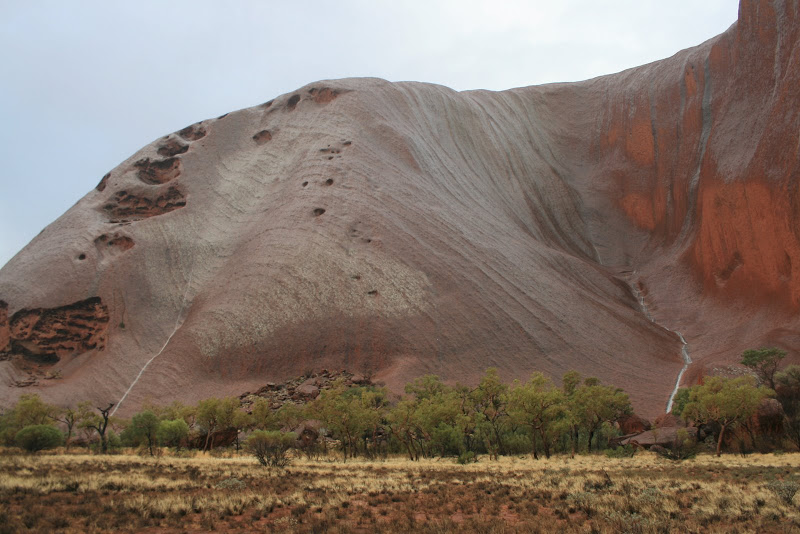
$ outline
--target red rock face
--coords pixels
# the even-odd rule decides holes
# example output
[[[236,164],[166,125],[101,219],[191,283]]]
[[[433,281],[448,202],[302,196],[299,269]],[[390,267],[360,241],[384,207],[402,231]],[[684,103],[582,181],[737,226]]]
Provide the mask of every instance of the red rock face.
[[[158,194],[144,192],[140,194],[126,191],[119,191],[113,195],[109,203],[103,206],[103,210],[108,213],[110,222],[127,222],[161,215],[186,206],[186,197],[177,187],[169,187],[165,192]]]
[[[167,159],[151,161],[148,157],[136,162],[134,166],[139,169],[137,174],[140,180],[145,183],[151,185],[163,184],[173,180],[179,176],[181,172],[181,163],[178,157],[172,157]],[[170,153],[174,152],[179,153],[176,145],[165,144],[158,149],[159,153],[165,152]],[[188,150],[188,144],[184,147]]]
[[[683,257],[703,286],[703,293],[749,300],[780,301],[796,310],[800,302],[800,286],[791,266],[798,258],[798,183],[800,164],[797,130],[800,113],[796,88],[800,82],[800,58],[790,52],[797,49],[798,33],[797,8],[788,4],[778,13],[771,2],[741,2],[739,23],[726,33],[681,58],[677,56],[651,68],[659,74],[645,84],[631,84],[625,95],[613,95],[604,121],[608,132],[598,143],[599,160],[613,161],[620,170],[604,173],[620,189],[619,206],[632,223],[667,245],[682,237],[692,240]]]
[[[45,363],[53,363],[67,355],[78,354],[91,350],[103,350],[109,317],[107,308],[103,305],[100,298],[95,297],[65,306],[47,309],[22,309],[15,313],[8,322],[8,336],[10,340],[12,353],[20,353]],[[0,326],[3,323],[0,317]]]
[[[37,390],[54,402],[116,402],[130,389],[121,411],[132,410],[145,399],[192,402],[210,395],[235,394],[325,368],[368,374],[400,392],[405,382],[430,372],[450,381],[474,382],[492,365],[509,381],[539,370],[557,378],[572,368],[628,390],[638,413],[652,419],[662,413],[684,363],[680,331],[692,360],[682,377],[691,385],[706,370],[738,361],[743,350],[768,343],[800,351],[800,274],[800,198],[800,14],[797,2],[742,1],[739,22],[719,37],[659,62],[581,83],[459,93],[439,86],[360,79],[319,82],[255,107],[191,125],[148,146],[105,176],[99,186],[50,226],[0,271],[0,297],[11,306],[0,310],[0,347],[26,332],[48,352],[47,331],[33,335],[42,318],[18,308],[44,310],[97,295],[107,309],[104,353],[98,357],[100,329],[59,350],[84,353],[72,364],[56,363],[65,378]],[[1,361],[0,382],[20,382],[14,361]],[[0,388],[0,403],[15,399],[19,388]]]

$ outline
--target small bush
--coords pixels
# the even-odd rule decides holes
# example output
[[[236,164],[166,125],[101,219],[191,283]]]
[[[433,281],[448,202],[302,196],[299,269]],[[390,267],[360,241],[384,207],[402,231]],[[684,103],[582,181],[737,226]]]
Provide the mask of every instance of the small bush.
[[[49,425],[31,425],[25,427],[16,434],[15,439],[16,445],[29,452],[36,452],[41,450],[50,449],[60,446],[63,442],[63,434],[57,429]]]
[[[697,454],[698,450],[697,443],[694,437],[689,434],[687,430],[683,429],[678,429],[676,438],[669,448],[665,448],[657,445],[653,446],[650,450],[667,459],[678,461],[694,458]]]
[[[295,433],[288,433],[277,431],[262,431],[253,432],[245,443],[246,449],[257,458],[260,464],[264,466],[285,467],[290,461],[288,454],[289,449],[293,447],[297,439]]]
[[[797,482],[791,481],[780,481],[776,480],[768,483],[766,487],[772,491],[786,504],[792,504],[794,496],[800,488]]]
[[[229,478],[220,482],[214,486],[218,489],[231,490],[244,490],[246,487],[247,484],[236,478]]]
[[[620,446],[613,449],[609,449],[605,450],[605,456],[609,458],[631,458],[635,455],[636,451],[636,447],[632,445],[628,444],[629,445]]]
[[[470,463],[477,462],[477,457],[473,451],[468,451],[459,455],[457,459],[457,463],[464,465]]]

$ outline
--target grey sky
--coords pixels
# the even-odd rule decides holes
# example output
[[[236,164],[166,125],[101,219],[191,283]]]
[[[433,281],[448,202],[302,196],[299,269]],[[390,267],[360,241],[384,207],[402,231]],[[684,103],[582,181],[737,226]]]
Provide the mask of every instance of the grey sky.
[[[236,2],[139,0],[135,2],[0,0],[0,267],[37,234],[95,186],[105,173],[150,141],[197,121],[257,104],[316,80],[357,76],[375,76],[394,81],[411,80],[443,84],[459,90],[482,88],[495,90],[558,81],[574,81],[614,72],[666,57],[721,33],[737,19],[738,0],[617,0],[505,1],[439,0],[240,1]]]

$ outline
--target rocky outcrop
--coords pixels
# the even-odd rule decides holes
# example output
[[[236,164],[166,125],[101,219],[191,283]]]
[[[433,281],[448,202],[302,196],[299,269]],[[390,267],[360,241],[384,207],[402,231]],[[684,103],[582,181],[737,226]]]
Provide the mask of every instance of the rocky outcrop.
[[[317,82],[255,107],[200,122],[155,141],[111,171],[94,190],[38,236],[0,271],[0,294],[12,315],[22,308],[49,308],[97,294],[108,308],[107,348],[102,359],[89,356],[64,370],[64,378],[40,392],[55,401],[93,394],[98,402],[115,401],[129,391],[122,410],[132,410],[145,399],[195,401],[210,395],[229,395],[325,368],[362,370],[396,390],[417,376],[432,373],[452,382],[475,383],[487,367],[496,367],[507,381],[541,371],[558,378],[571,368],[626,389],[640,415],[651,419],[662,413],[684,363],[682,347],[692,354],[682,384],[696,383],[703,371],[737,362],[745,349],[769,344],[800,352],[799,202],[800,128],[800,5],[780,0],[742,0],[739,21],[722,35],[662,61],[579,83],[460,93],[435,85],[356,79]],[[0,362],[0,382],[19,380],[12,362]],[[19,391],[0,387],[0,402],[13,400]],[[312,397],[319,384],[306,384],[301,395]]]
[[[635,414],[632,414],[621,417],[617,422],[620,432],[624,435],[636,434],[650,430],[651,426],[650,422],[643,418]]]
[[[263,386],[253,393],[247,392],[239,396],[246,411],[249,411],[258,398],[266,399],[270,408],[275,411],[286,404],[302,405],[312,401],[317,398],[322,391],[330,389],[337,384],[348,388],[353,387],[376,385],[366,377],[343,370],[339,371],[329,371],[324,369],[319,372],[314,372],[279,383],[270,382]]]

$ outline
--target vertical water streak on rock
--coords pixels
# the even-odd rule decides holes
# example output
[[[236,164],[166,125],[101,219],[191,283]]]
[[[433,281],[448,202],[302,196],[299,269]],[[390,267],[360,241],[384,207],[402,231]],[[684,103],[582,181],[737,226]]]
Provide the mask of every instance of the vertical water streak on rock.
[[[666,409],[667,415],[671,412],[674,399],[680,386],[682,378],[692,361],[688,351],[688,344],[681,332],[672,330],[662,325],[656,321],[649,311],[644,299],[644,295],[638,289],[635,284],[631,284],[630,286],[640,305],[640,307],[647,319],[664,329],[677,335],[682,343],[681,354],[684,363],[676,379],[675,385],[668,399]]]
[[[126,391],[114,407],[110,415],[113,416],[141,377],[149,365],[165,350],[169,343],[182,325],[186,317],[185,313],[188,309],[186,299],[192,283],[194,266],[193,266],[184,292],[180,310],[176,320],[175,327],[159,351],[148,360],[137,375]]]
[[[684,364],[676,380],[675,386],[668,400],[666,408],[666,413],[669,414],[672,409],[674,398],[679,389],[682,378],[692,361],[688,351],[688,344],[681,332],[675,332],[679,337],[683,344],[682,349],[682,357],[684,361]]]

